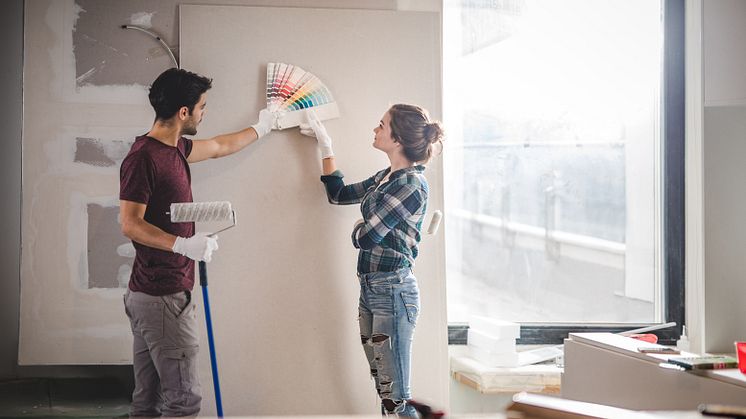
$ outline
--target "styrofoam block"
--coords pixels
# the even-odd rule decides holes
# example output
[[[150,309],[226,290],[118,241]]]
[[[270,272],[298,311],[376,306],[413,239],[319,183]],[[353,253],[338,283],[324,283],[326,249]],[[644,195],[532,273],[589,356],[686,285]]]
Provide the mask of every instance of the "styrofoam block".
[[[518,367],[519,357],[517,352],[511,353],[493,353],[478,347],[472,346],[468,346],[469,350],[469,356],[475,360],[489,367]]]
[[[467,340],[468,344],[487,350],[494,353],[511,353],[516,352],[516,342],[515,338],[497,338],[481,331],[470,327],[468,330]]]
[[[520,325],[517,323],[510,322],[488,317],[478,316],[471,316],[469,323],[469,327],[498,339],[507,338],[516,338],[520,337]]]

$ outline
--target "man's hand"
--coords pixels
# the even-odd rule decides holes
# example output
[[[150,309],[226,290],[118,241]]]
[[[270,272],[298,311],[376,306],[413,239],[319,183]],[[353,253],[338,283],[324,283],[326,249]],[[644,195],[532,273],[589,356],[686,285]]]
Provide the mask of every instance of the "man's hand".
[[[258,138],[261,138],[272,130],[274,125],[275,115],[265,108],[261,110],[258,116],[258,122],[251,126],[256,132]]]
[[[324,126],[312,110],[306,111],[307,123],[300,123],[300,133],[307,136],[315,137],[318,143],[318,147],[321,153],[321,158],[324,159],[335,156],[332,149],[332,141]]]
[[[196,261],[201,261],[210,262],[213,251],[218,250],[217,236],[212,237],[208,235],[210,233],[196,233],[195,235],[189,238],[177,237],[172,249],[174,253],[178,253]]]

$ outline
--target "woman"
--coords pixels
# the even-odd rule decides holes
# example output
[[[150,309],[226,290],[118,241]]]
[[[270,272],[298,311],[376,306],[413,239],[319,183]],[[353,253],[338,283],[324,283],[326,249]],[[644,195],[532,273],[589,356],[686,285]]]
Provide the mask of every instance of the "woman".
[[[361,287],[359,303],[359,323],[362,343],[385,413],[417,418],[414,407],[407,402],[410,397],[410,359],[413,334],[420,307],[417,281],[412,272],[421,236],[421,229],[427,206],[428,185],[422,164],[431,158],[434,147],[442,143],[443,131],[440,123],[431,121],[426,110],[414,105],[396,104],[385,113],[374,131],[373,147],[386,153],[391,165],[360,183],[344,185],[342,173],[336,169],[331,140],[325,128],[313,113],[309,113],[309,124],[301,124],[301,134],[317,137],[322,159],[322,178],[330,203],[343,205],[361,203],[362,218],[352,230],[352,243],[359,251],[357,270]]]

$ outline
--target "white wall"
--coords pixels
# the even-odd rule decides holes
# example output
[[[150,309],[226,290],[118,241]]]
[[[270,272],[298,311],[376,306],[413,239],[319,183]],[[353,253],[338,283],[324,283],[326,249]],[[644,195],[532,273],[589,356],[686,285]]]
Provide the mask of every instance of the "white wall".
[[[746,339],[746,305],[743,300],[746,295],[746,265],[744,261],[746,250],[746,195],[742,190],[746,184],[746,106],[724,106],[720,107],[706,107],[704,113],[704,145],[705,251],[705,352],[735,352],[733,341]]]
[[[719,106],[742,105],[746,104],[746,51],[743,47],[743,43],[746,38],[746,2],[739,0],[704,0],[703,7],[704,47],[703,51],[704,59],[704,96],[705,106]]]
[[[743,297],[746,293],[746,265],[743,261],[746,253],[746,199],[742,190],[746,182],[746,166],[743,161],[746,154],[746,53],[743,46],[746,42],[746,2],[735,0],[704,0],[703,6],[704,105],[703,134],[704,246],[704,330],[703,349],[708,352],[734,352],[733,341],[746,339],[746,307],[743,303]]]
[[[362,353],[356,319],[359,287],[355,272],[356,252],[349,242],[349,231],[360,215],[358,206],[330,206],[319,178],[320,164],[314,141],[299,134],[298,128],[272,132],[249,150],[229,158],[193,165],[194,191],[199,200],[229,199],[238,211],[239,227],[221,235],[221,250],[209,267],[216,279],[210,295],[221,304],[214,311],[215,324],[223,325],[223,335],[217,337],[217,346],[230,368],[220,374],[232,411],[247,414],[376,413],[368,367]],[[238,128],[265,106],[264,89],[267,62],[283,62],[297,65],[317,76],[330,90],[340,108],[341,117],[324,123],[334,141],[335,158],[348,183],[362,180],[388,165],[385,155],[371,147],[374,126],[392,102],[418,103],[440,118],[440,21],[437,13],[190,5],[180,7],[181,49],[183,66],[214,77],[214,87],[208,94],[209,112],[199,130],[207,136]],[[414,271],[419,279],[422,306],[413,349],[412,393],[416,399],[428,399],[441,406],[447,398],[447,370],[444,265],[441,234],[424,237]],[[431,189],[429,200],[430,212],[442,207],[442,178],[440,157],[430,162],[426,173]],[[202,383],[210,379],[206,356],[202,356]]]

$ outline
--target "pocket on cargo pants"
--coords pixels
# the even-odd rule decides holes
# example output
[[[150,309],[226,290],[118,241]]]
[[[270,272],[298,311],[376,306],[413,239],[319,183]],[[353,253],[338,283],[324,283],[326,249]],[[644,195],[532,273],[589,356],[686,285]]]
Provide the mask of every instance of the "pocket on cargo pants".
[[[165,402],[162,412],[164,416],[185,416],[194,415],[199,412],[201,400],[197,363],[198,347],[167,349],[161,350],[159,373]]]

